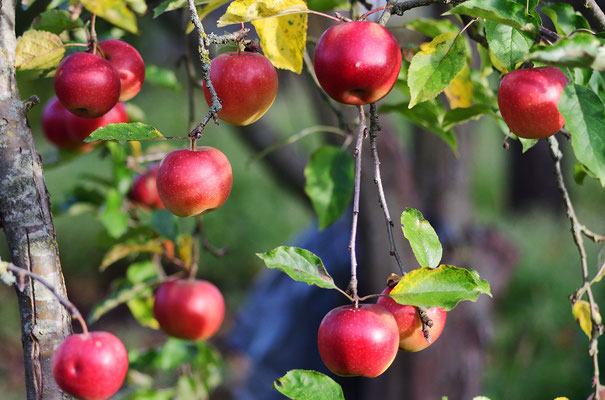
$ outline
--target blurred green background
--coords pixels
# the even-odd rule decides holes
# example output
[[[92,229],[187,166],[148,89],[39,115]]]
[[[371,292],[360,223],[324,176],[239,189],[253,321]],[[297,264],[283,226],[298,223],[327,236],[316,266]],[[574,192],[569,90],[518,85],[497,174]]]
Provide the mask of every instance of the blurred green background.
[[[569,223],[564,214],[554,215],[538,207],[512,212],[508,203],[511,153],[502,149],[503,136],[492,122],[484,118],[476,130],[472,168],[472,196],[476,222],[498,228],[520,251],[519,263],[504,295],[495,299],[497,316],[484,377],[484,394],[494,399],[552,399],[557,396],[566,396],[571,399],[586,398],[590,384],[591,362],[587,354],[587,338],[572,318],[568,297],[581,283],[578,254],[569,231]],[[203,217],[209,240],[217,247],[228,246],[229,252],[220,259],[204,252],[201,259],[199,276],[214,282],[223,290],[230,311],[227,322],[243,299],[246,289],[263,265],[254,254],[286,243],[314,220],[307,205],[272,179],[262,162],[247,164],[252,155],[227,124],[207,126],[202,143],[221,149],[231,161],[234,171],[234,184],[230,198],[220,210]],[[62,263],[70,297],[86,314],[94,303],[108,294],[110,280],[124,272],[124,265],[118,264],[99,274],[98,267],[107,247],[102,227],[94,215],[85,213],[75,216],[63,214],[54,219]],[[11,288],[0,288],[0,342],[0,391],[4,400],[25,399],[16,298]],[[187,135],[188,126],[186,81],[181,69],[177,69],[182,90],[172,91],[145,83],[141,93],[131,101],[146,112],[146,121],[167,136]],[[280,72],[280,89],[277,100],[264,118],[284,137],[317,123],[318,119],[301,83],[294,78],[292,73]],[[110,177],[112,163],[98,150],[46,168],[47,185],[54,205],[65,202],[75,181],[87,180],[86,173]],[[142,20],[142,37],[126,37],[128,41],[140,50],[147,63],[173,69],[182,50],[171,47],[173,32],[147,17]],[[602,206],[605,202],[605,192],[595,181],[588,179],[582,186],[574,184],[569,161],[567,179],[579,217],[595,231],[605,232]],[[55,151],[43,137],[39,125],[43,104],[52,96],[52,79],[30,80],[21,75],[20,86],[22,98],[38,93],[43,103],[30,112],[30,121],[38,149],[45,161],[56,157]],[[137,325],[123,308],[105,317],[100,323],[122,331],[127,347],[157,343],[158,335]],[[589,243],[589,265],[594,275],[599,247]],[[208,109],[198,91],[197,119]],[[8,259],[4,236],[0,231],[0,257]],[[310,152],[317,138],[305,138],[302,145]],[[602,285],[596,285],[595,292],[598,302],[605,300]],[[187,141],[170,144],[182,148]],[[397,124],[406,124],[402,119],[394,117]]]

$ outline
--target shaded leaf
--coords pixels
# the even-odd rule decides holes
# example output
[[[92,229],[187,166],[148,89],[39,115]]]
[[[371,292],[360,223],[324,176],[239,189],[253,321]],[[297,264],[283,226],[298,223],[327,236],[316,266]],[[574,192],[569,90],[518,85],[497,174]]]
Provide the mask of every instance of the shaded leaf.
[[[100,271],[104,271],[108,266],[132,254],[136,254],[146,252],[157,254],[162,254],[163,250],[161,241],[156,239],[157,240],[150,240],[143,244],[136,243],[132,244],[122,243],[113,246],[105,255],[99,268]]]
[[[311,370],[303,370],[297,369],[288,371],[284,376],[274,381],[273,387],[288,398],[295,400],[344,400],[344,395],[341,386],[331,378],[319,372]]]
[[[153,9],[154,15],[153,13],[153,18],[157,17],[165,12],[171,11],[182,8],[188,7],[188,0],[168,0],[161,3]],[[209,0],[197,0],[193,4],[198,5],[209,3]]]
[[[326,270],[321,259],[311,252],[307,250],[295,247],[280,246],[266,253],[257,253],[256,255],[263,260],[268,268],[281,270],[290,276],[293,280],[304,282],[310,285],[315,285],[323,288],[336,289],[333,279]]]
[[[546,3],[541,7],[540,11],[549,17],[552,21],[558,34],[565,36],[569,35],[575,30],[580,28],[587,29],[591,29],[586,19],[569,4],[561,2],[562,3]]]
[[[112,24],[129,32],[137,34],[138,30],[136,16],[128,7],[126,1],[122,0],[80,0],[81,4],[90,12],[106,20]]]
[[[412,208],[407,208],[401,215],[401,222],[404,235],[410,244],[417,260],[422,267],[429,267],[434,268],[438,266],[442,256],[442,246],[436,233],[428,221],[423,216],[421,212]]]
[[[435,38],[413,57],[408,72],[408,84],[410,89],[411,99],[408,107],[411,108],[418,103],[435,98],[440,93],[445,89],[456,76],[464,67],[466,63],[466,48],[463,36],[450,33],[444,33]]]
[[[427,36],[433,38],[441,34],[446,33],[451,33],[456,34],[461,30],[454,23],[447,19],[422,18],[418,18],[406,23],[406,27],[422,33]]]
[[[27,70],[40,70],[52,68],[59,64],[66,50],[59,36],[51,32],[34,30],[29,30],[19,37],[17,41],[15,60],[15,66],[18,71]]]
[[[522,61],[525,55],[529,52],[534,40],[527,34],[519,30],[506,25],[499,24],[491,21],[486,21],[486,35],[490,48],[493,52],[495,57],[505,66],[507,71],[511,71],[515,69],[516,64]]]
[[[493,113],[490,107],[484,104],[475,104],[471,106],[466,108],[458,108],[448,111],[445,115],[443,119],[443,128],[448,130],[459,124],[478,119],[483,115]]]
[[[323,146],[313,154],[304,172],[306,178],[305,191],[311,201],[319,221],[319,229],[324,229],[336,221],[345,211],[351,200],[354,187],[354,163],[350,155],[341,148],[330,146]]]
[[[525,60],[539,62],[545,64],[551,64],[560,67],[575,67],[588,68],[600,71],[605,71],[605,43],[589,33],[578,32],[572,38],[561,38],[551,46],[536,46],[525,58]]]
[[[560,99],[558,107],[565,120],[565,127],[572,135],[572,145],[576,158],[597,176],[603,186],[605,186],[605,135],[605,107],[598,96],[588,88],[575,84],[568,84],[564,89]]]
[[[83,23],[81,19],[72,20],[70,15],[66,10],[52,9],[40,14],[33,23],[32,27],[37,30],[46,31],[56,34],[58,34],[66,30],[78,27],[82,27]]]
[[[108,233],[113,238],[118,238],[124,234],[128,228],[127,221],[128,223],[128,216],[121,210],[123,199],[123,197],[117,189],[110,189],[107,194],[105,206],[101,214],[100,219]]]
[[[493,22],[510,26],[514,28],[533,33],[538,33],[538,29],[541,24],[540,20],[531,6],[529,8],[530,14],[526,13],[526,1],[501,0],[470,0],[458,5],[444,15],[456,14],[482,18]]]
[[[169,89],[175,91],[179,91],[181,87],[178,81],[174,70],[166,68],[161,68],[155,65],[146,65],[145,70],[145,81],[153,84],[157,86]]]
[[[488,282],[480,279],[478,273],[474,270],[469,270],[448,265],[442,265],[436,269],[425,267],[408,272],[391,291],[390,295],[397,303],[429,308],[433,307],[442,307],[447,311],[453,309],[460,301],[469,300],[475,302],[481,293],[491,296]]]
[[[149,288],[145,288],[139,296],[129,299],[126,303],[134,318],[143,326],[158,330],[160,327],[154,316],[153,309],[154,300],[153,291]]]
[[[152,126],[137,122],[134,123],[126,123],[110,124],[105,127],[100,128],[96,130],[83,141],[88,142],[92,142],[102,140],[110,140],[123,141],[134,140],[138,141],[158,139],[164,136],[156,129]]]

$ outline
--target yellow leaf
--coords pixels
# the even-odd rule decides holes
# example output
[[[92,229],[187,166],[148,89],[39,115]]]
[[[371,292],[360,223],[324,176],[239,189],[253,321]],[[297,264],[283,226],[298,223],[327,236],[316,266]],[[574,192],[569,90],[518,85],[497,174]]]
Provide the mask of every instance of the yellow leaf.
[[[90,12],[102,18],[115,25],[132,33],[138,33],[138,29],[135,15],[127,6],[126,2],[123,0],[81,0],[82,5]]]
[[[235,0],[229,6],[226,12],[217,22],[217,26],[219,27],[262,19],[288,15],[293,14],[305,13],[308,9],[304,0]],[[305,19],[305,29],[306,27],[306,17]]]
[[[590,305],[588,301],[582,300],[578,300],[572,307],[572,313],[575,319],[588,337],[591,338],[592,330],[592,323],[591,318]],[[601,317],[599,313],[595,309],[595,313],[594,317],[597,323],[601,323]]]
[[[445,94],[449,101],[451,109],[460,108],[469,108],[472,104],[473,86],[470,75],[470,69],[466,65],[451,82],[449,86],[444,90]]]
[[[190,270],[191,266],[193,257],[193,241],[191,235],[185,235],[178,237],[177,241],[178,251],[178,256],[185,264]]]
[[[490,60],[495,68],[503,74],[505,74],[509,72],[506,66],[495,56],[494,52],[490,49],[489,52],[489,56]]]
[[[137,158],[141,156],[142,154],[142,147],[140,142],[138,141],[128,141],[131,147],[132,155],[135,158]]]
[[[28,30],[18,40],[16,48],[16,58],[15,62],[17,70],[24,70],[47,69],[56,66],[61,60],[65,52],[65,48],[59,36],[50,32],[33,30]]]

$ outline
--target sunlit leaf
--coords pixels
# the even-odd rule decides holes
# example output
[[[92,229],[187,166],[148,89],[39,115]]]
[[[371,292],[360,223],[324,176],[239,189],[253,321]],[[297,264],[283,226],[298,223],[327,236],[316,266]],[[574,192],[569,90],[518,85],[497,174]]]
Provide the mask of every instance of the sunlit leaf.
[[[530,13],[526,13],[526,7],[527,5],[525,1],[504,0],[470,0],[458,5],[445,14],[458,14],[481,18],[528,32],[538,33],[538,28],[541,24],[539,18],[531,6],[529,9]]]
[[[331,378],[319,372],[310,370],[298,370],[289,370],[283,377],[274,380],[273,387],[288,398],[295,400],[344,400],[344,395],[341,386]]]
[[[451,310],[461,301],[467,300],[476,301],[481,293],[491,296],[489,282],[480,279],[476,271],[442,264],[439,268],[435,269],[425,267],[408,272],[391,291],[390,296],[400,304],[424,307],[442,307],[447,311]]]
[[[134,123],[127,123],[111,124],[99,129],[95,130],[90,136],[85,139],[85,142],[92,142],[102,140],[111,140],[122,141],[135,140],[139,141],[157,139],[164,136],[154,127],[138,122]]]
[[[337,288],[332,278],[326,270],[321,259],[311,252],[307,250],[295,247],[280,246],[266,253],[257,253],[257,256],[263,260],[268,268],[281,270],[290,276],[293,280],[304,282],[310,285],[315,285],[324,288],[333,289]]]
[[[569,4],[561,2],[562,3],[549,3],[544,4],[541,8],[540,11],[549,17],[552,21],[558,34],[566,36],[570,34],[577,29],[591,29],[588,23],[581,13],[577,11]]]
[[[59,64],[66,50],[59,36],[53,33],[46,31],[30,30],[25,32],[22,36],[18,38],[15,57],[15,63],[17,71],[26,70],[39,70],[52,68]]]
[[[600,71],[605,71],[605,42],[588,33],[580,32],[569,38],[561,38],[551,46],[536,46],[525,58],[526,60],[539,62],[545,64],[551,64],[560,67],[575,67],[588,68]]]
[[[427,220],[423,216],[421,212],[412,208],[407,208],[401,215],[401,222],[404,235],[409,242],[419,264],[423,267],[429,267],[434,268],[438,266],[442,255],[442,247],[438,237],[435,231]]]
[[[456,34],[461,30],[454,23],[447,19],[422,18],[418,18],[406,23],[406,27],[410,28],[432,38],[444,33],[451,33]]]
[[[466,65],[451,82],[449,86],[444,89],[444,92],[449,101],[451,109],[462,108],[467,108],[472,105],[473,97],[473,84],[470,78],[470,69]]]
[[[58,34],[66,30],[78,27],[82,27],[83,23],[81,19],[72,20],[70,13],[64,10],[55,9],[51,9],[40,14],[36,19],[32,25],[33,28],[37,30],[46,31]]]
[[[137,34],[138,30],[136,16],[128,7],[126,1],[122,0],[80,0],[81,4],[90,12],[106,20],[112,24],[129,32]]]
[[[486,35],[490,48],[493,52],[495,57],[505,66],[508,71],[514,70],[517,63],[521,62],[533,44],[533,38],[529,35],[519,30],[506,25],[499,24],[491,21],[486,21]]]
[[[586,335],[590,338],[592,337],[592,323],[590,307],[590,303],[584,300],[577,300],[572,307],[572,313],[574,318]],[[599,323],[601,322],[601,317],[599,313],[596,313],[595,318],[596,322]]]
[[[104,271],[108,266],[132,254],[136,254],[145,252],[157,254],[161,254],[163,250],[160,240],[150,240],[143,243],[135,243],[131,244],[125,243],[120,243],[113,246],[105,255],[99,268],[100,271]]]

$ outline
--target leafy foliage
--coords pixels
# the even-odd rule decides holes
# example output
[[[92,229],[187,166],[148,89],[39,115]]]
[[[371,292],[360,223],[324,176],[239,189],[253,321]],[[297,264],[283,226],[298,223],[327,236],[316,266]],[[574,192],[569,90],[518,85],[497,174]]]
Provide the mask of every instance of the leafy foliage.
[[[291,370],[285,375],[275,381],[273,387],[288,398],[295,400],[311,400],[315,399],[334,400],[344,400],[344,395],[342,389],[339,384],[329,377],[316,371],[298,370]]]

